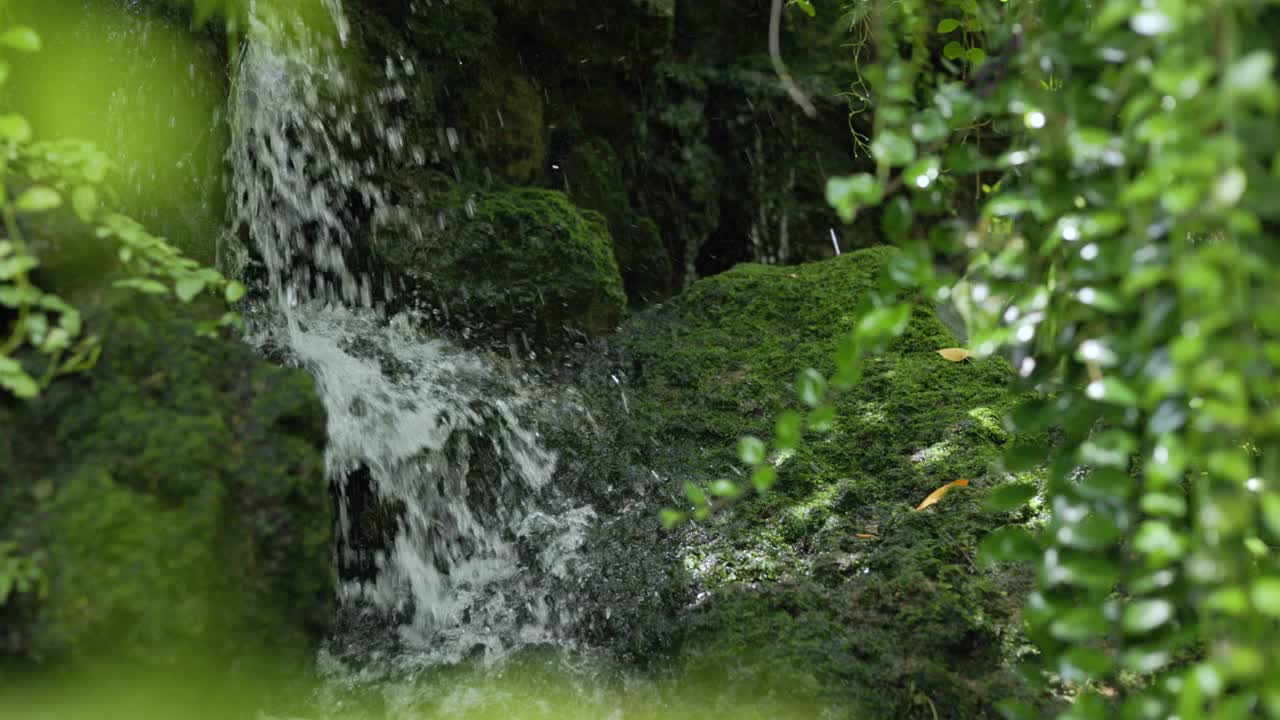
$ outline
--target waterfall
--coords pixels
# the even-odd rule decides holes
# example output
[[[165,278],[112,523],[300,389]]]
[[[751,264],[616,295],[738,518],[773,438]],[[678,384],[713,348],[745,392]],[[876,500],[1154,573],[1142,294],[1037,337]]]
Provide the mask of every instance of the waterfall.
[[[374,617],[392,627],[401,665],[418,666],[475,659],[489,665],[530,644],[566,644],[575,610],[560,591],[571,579],[593,511],[555,486],[556,453],[545,446],[538,419],[555,413],[553,394],[504,363],[430,335],[412,312],[386,317],[374,280],[368,271],[356,270],[367,239],[397,219],[399,228],[416,224],[390,204],[378,178],[379,161],[403,149],[404,130],[378,103],[404,94],[394,80],[414,68],[388,60],[384,88],[361,96],[346,77],[338,47],[309,38],[305,28],[281,26],[278,21],[253,23],[240,53],[231,98],[231,216],[223,254],[224,265],[258,281],[265,299],[251,317],[249,339],[264,350],[309,370],[328,411],[327,467],[337,504],[338,597],[345,613]],[[384,542],[368,542],[369,506],[377,506],[375,534],[385,534]],[[352,637],[346,647],[370,645],[367,637]],[[335,3],[335,26],[346,27]]]

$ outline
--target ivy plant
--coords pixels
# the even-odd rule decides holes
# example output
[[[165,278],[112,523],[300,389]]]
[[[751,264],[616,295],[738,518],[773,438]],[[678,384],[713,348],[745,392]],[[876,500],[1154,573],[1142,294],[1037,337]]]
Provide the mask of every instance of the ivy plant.
[[[900,252],[839,352],[832,378],[805,369],[796,385],[805,410],[779,416],[772,439],[744,438],[738,455],[764,491],[775,481],[767,459],[829,425],[831,395],[858,382],[863,358],[902,332],[910,315],[906,298],[952,304],[966,319],[969,351],[978,356],[1002,353],[1036,397],[1005,420],[1021,436],[1055,439],[1015,442],[993,474],[1011,477],[1031,467],[1043,469],[1048,517],[1042,528],[1008,527],[985,539],[980,552],[987,563],[1028,562],[1037,574],[1035,588],[1026,599],[1025,630],[1036,646],[1026,674],[1043,685],[1043,708],[1005,702],[1000,708],[1008,718],[1280,718],[1280,286],[1273,272],[1280,262],[1280,141],[1274,4],[1257,0],[1028,0],[944,2],[870,0],[860,5],[869,42],[858,45],[874,118],[866,173],[830,179],[826,196],[846,221],[871,213]],[[991,510],[1008,511],[1030,500],[1035,488],[1011,484],[988,495]],[[727,481],[717,495],[689,490],[695,516],[747,490]]]

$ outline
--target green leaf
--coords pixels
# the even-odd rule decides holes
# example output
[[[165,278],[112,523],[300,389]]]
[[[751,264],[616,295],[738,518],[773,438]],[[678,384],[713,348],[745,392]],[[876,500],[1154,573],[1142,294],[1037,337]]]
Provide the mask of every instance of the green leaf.
[[[1048,584],[1062,584],[1099,591],[1110,591],[1120,579],[1119,570],[1106,557],[1086,552],[1059,550],[1056,568],[1046,556],[1045,562]]]
[[[1079,642],[1108,634],[1111,628],[1111,622],[1101,608],[1095,607],[1080,607],[1066,611],[1051,622],[1049,630],[1052,637],[1065,642]]]
[[[1135,391],[1123,381],[1113,376],[1109,376],[1099,380],[1092,381],[1086,388],[1086,395],[1091,399],[1106,403],[1128,407],[1135,407],[1139,405],[1139,400]]]
[[[667,508],[660,511],[660,521],[664,529],[669,530],[684,522],[687,518],[686,514],[677,510]]]
[[[243,298],[247,292],[247,288],[240,282],[232,280],[227,283],[225,294],[225,298],[228,303],[233,303],[237,302]]]
[[[62,197],[51,187],[37,185],[27,189],[16,201],[15,206],[20,212],[37,213],[55,209],[62,204]]]
[[[0,280],[8,280],[39,266],[38,260],[33,257],[23,255],[10,258],[6,260],[0,261]]]
[[[1014,445],[1005,452],[1003,460],[1004,469],[1012,473],[1022,472],[1036,467],[1044,463],[1048,457],[1049,447],[1044,444],[1023,443]]]
[[[205,287],[205,279],[199,276],[186,276],[177,280],[174,288],[176,296],[184,303],[189,303],[203,291]]]
[[[984,509],[993,512],[1007,512],[1021,507],[1034,498],[1038,491],[1036,487],[1029,483],[1010,483],[999,486],[988,493],[983,502]]]
[[[1250,597],[1255,608],[1261,613],[1270,617],[1280,617],[1280,578],[1272,576],[1265,576],[1256,580],[1250,590]]]
[[[843,221],[847,223],[854,220],[858,211],[863,207],[879,203],[883,196],[883,186],[876,178],[869,174],[833,177],[828,180],[826,188],[826,199],[829,205],[837,211]]]
[[[777,473],[776,469],[768,465],[760,465],[754,469],[751,475],[751,482],[758,492],[763,493],[768,492],[776,482],[777,478]]]
[[[775,444],[778,449],[787,450],[794,449],[799,443],[801,436],[802,418],[800,414],[794,411],[786,411],[780,414],[775,424]]]
[[[1235,62],[1224,74],[1222,82],[1223,88],[1228,93],[1240,95],[1256,95],[1264,91],[1270,84],[1275,65],[1275,60],[1271,53],[1265,50],[1256,50]]]
[[[935,157],[930,156],[920,160],[903,171],[903,178],[911,189],[918,191],[931,188],[940,175],[940,161]]]
[[[24,116],[14,114],[0,115],[0,139],[11,144],[20,144],[28,142],[32,136],[32,131],[30,125]]]
[[[816,16],[816,11],[815,9],[809,0],[788,0],[788,5],[798,7],[807,15],[812,18]]]
[[[1032,562],[1039,556],[1039,548],[1035,540],[1025,528],[1018,526],[1005,526],[992,532],[981,541],[978,548],[978,561],[988,564],[1007,562]]]
[[[964,56],[965,52],[964,46],[959,42],[955,41],[951,41],[944,46],[943,51],[944,57],[951,60],[956,60]]]
[[[1105,675],[1111,671],[1112,663],[1108,655],[1104,651],[1087,646],[1076,646],[1069,649],[1063,654],[1059,672],[1064,680],[1077,683]]]
[[[902,334],[905,330],[911,318],[911,306],[906,303],[899,303],[891,306],[873,309],[862,318],[857,327],[857,336],[861,342],[875,344],[881,343]]]
[[[981,48],[975,47],[968,49],[965,53],[965,57],[971,64],[980,64],[985,61],[987,56],[985,51]]]
[[[1261,504],[1263,515],[1263,519],[1268,529],[1274,534],[1280,536],[1280,494],[1268,492],[1262,497]]]
[[[960,21],[953,18],[946,18],[939,22],[936,29],[937,33],[942,34],[947,34],[957,30],[960,26]]]
[[[812,408],[816,408],[823,401],[826,391],[826,379],[816,369],[808,368],[799,373],[796,383],[796,392],[802,402]]]
[[[705,493],[700,486],[690,480],[686,480],[683,485],[683,489],[685,496],[694,507],[702,507],[707,505],[707,498]]]
[[[733,498],[739,497],[742,493],[741,488],[736,484],[728,480],[720,479],[713,482],[709,488],[710,494],[716,497]]]
[[[41,40],[39,36],[32,28],[25,26],[14,26],[0,33],[0,44],[21,52],[38,52],[41,48]]]
[[[914,161],[916,157],[916,148],[914,142],[906,135],[891,130],[887,130],[879,133],[871,144],[871,151],[876,160],[890,166],[901,166],[906,165]]]
[[[1126,633],[1138,635],[1147,633],[1163,625],[1174,617],[1174,607],[1169,601],[1162,599],[1149,599],[1132,602],[1125,608],[1122,619],[1122,626]]]
[[[738,456],[741,462],[747,465],[757,465],[764,462],[766,454],[766,447],[762,440],[754,436],[745,436],[740,439],[738,446]]]
[[[807,419],[808,427],[815,432],[822,433],[830,432],[833,428],[836,415],[835,407],[829,404],[825,404],[814,409],[809,415]]]
[[[883,215],[882,223],[887,240],[892,243],[900,243],[905,240],[913,222],[913,211],[910,201],[902,195],[898,195],[889,202]]]
[[[131,289],[147,294],[166,294],[169,290],[165,285],[155,280],[144,278],[129,278],[116,281],[113,285],[118,288]]]
[[[1107,514],[1093,513],[1077,522],[1068,524],[1058,529],[1055,539],[1062,545],[1087,550],[1099,550],[1107,548],[1118,542],[1122,533],[1113,518]]]
[[[79,219],[86,223],[91,222],[99,206],[97,191],[91,186],[83,185],[78,187],[73,191],[71,200],[73,209]]]
[[[18,286],[4,286],[0,288],[0,305],[12,308],[16,308],[23,305],[31,305],[37,303],[41,297],[41,291],[36,288],[29,286],[20,287]]]
[[[7,390],[20,399],[28,399],[36,397],[40,392],[39,384],[24,371],[20,369],[0,370],[0,386]]]

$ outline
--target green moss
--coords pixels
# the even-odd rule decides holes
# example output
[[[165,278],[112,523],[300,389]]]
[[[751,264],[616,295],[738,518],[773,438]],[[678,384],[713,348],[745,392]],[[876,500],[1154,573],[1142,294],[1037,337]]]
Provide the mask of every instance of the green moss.
[[[190,311],[154,307],[113,310],[116,319],[97,325],[106,338],[102,360],[91,372],[58,380],[37,402],[0,405],[0,454],[10,461],[0,467],[0,537],[18,540],[26,552],[40,552],[46,561],[47,595],[22,597],[4,610],[16,631],[0,637],[0,654],[35,659],[86,659],[107,656],[156,661],[195,651],[236,657],[259,649],[306,651],[327,631],[332,615],[329,497],[323,462],[324,412],[305,373],[268,366],[239,341],[198,339]]]
[[[480,166],[491,169],[512,182],[526,183],[542,173],[546,152],[546,129],[544,123],[544,102],[542,93],[521,69],[517,60],[495,60],[478,69],[471,84],[472,90],[466,94],[465,109],[459,122],[468,145],[462,149]]]
[[[602,335],[612,330],[627,310],[626,299],[606,222],[597,212],[576,208],[562,192],[529,188],[517,188],[470,194],[461,186],[437,193],[434,201],[447,209],[423,240],[402,239],[389,243],[384,251],[387,264],[407,271],[411,285],[466,334],[499,346],[528,350],[560,347],[584,336]]]
[[[569,195],[579,206],[600,212],[606,218],[614,243],[614,251],[629,299],[636,305],[644,305],[666,295],[669,290],[672,274],[671,260],[656,224],[649,218],[641,216],[632,208],[624,181],[621,162],[611,145],[602,139],[596,138],[577,144],[568,151],[561,167]]]
[[[998,419],[1016,402],[1008,364],[996,357],[955,365],[932,351],[956,343],[930,309],[917,308],[908,331],[883,354],[869,361],[863,381],[838,399],[835,427],[825,435],[811,435],[793,455],[779,461],[780,480],[774,493],[743,502],[687,532],[682,562],[705,599],[690,617],[680,667],[746,693],[767,686],[782,694],[823,695],[848,703],[859,717],[973,718],[992,715],[992,702],[1021,692],[1004,654],[1015,632],[1021,575],[978,569],[973,554],[982,535],[1010,519],[980,511],[980,498],[997,480],[986,470],[1008,440]],[[791,388],[797,371],[810,366],[829,373],[837,344],[856,325],[858,301],[874,288],[892,249],[877,248],[787,269],[745,264],[694,284],[686,293],[626,324],[618,341],[632,368],[631,419],[654,444],[644,458],[676,479],[704,483],[733,475],[735,441],[746,432],[769,438],[777,414],[797,405]],[[917,513],[913,507],[935,488],[961,477],[973,480],[931,509]]]

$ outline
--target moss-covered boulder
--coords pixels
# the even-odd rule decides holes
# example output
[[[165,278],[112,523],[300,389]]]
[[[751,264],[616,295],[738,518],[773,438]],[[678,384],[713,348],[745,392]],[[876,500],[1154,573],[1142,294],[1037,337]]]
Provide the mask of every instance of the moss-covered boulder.
[[[1024,577],[976,565],[975,547],[984,534],[1012,519],[980,509],[983,493],[1000,481],[987,472],[1008,439],[999,420],[1017,400],[1007,363],[996,357],[956,365],[935,352],[956,342],[928,307],[917,307],[906,333],[869,364],[860,384],[839,396],[831,432],[809,436],[794,454],[773,459],[780,477],[774,490],[719,511],[706,521],[667,535],[656,528],[658,507],[683,505],[680,486],[689,480],[705,488],[719,478],[738,478],[735,444],[746,433],[769,438],[778,413],[800,406],[792,390],[797,372],[810,366],[829,373],[837,346],[859,320],[856,308],[874,287],[894,250],[882,247],[791,268],[743,265],[696,283],[685,293],[627,322],[616,341],[615,369],[628,376],[626,426],[608,452],[623,464],[651,467],[661,477],[636,492],[649,494],[649,541],[634,540],[635,556],[667,556],[669,565],[686,575],[692,602],[675,625],[659,628],[667,644],[681,637],[676,666],[714,686],[743,696],[822,697],[840,704],[858,718],[975,718],[992,716],[992,703],[1021,692],[1008,663]],[[640,611],[599,614],[597,635],[625,645],[658,635]],[[960,477],[972,480],[929,510],[913,509],[933,490]],[[642,592],[653,597],[671,583],[669,575]]]
[[[609,333],[622,318],[628,306],[605,218],[596,212],[577,208],[562,192],[531,188],[516,188],[484,192],[468,192],[464,186],[445,186],[431,201],[442,209],[435,224],[418,234],[408,234],[388,242],[383,252],[387,264],[404,273],[410,289],[468,337],[523,353],[561,348],[581,338]]]
[[[326,633],[333,616],[330,500],[324,472],[325,413],[306,374],[269,365],[238,340],[198,338],[192,311],[153,306],[113,309],[114,318],[95,323],[105,338],[101,360],[91,371],[57,380],[43,396],[26,404],[0,397],[0,541],[16,542],[18,555],[35,558],[42,578],[40,589],[14,595],[0,605],[0,659],[31,661],[91,660],[105,656],[152,663],[195,653],[204,658],[243,658],[265,650],[275,653],[306,652]]]

